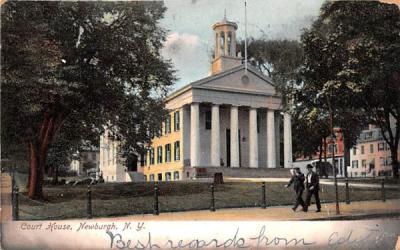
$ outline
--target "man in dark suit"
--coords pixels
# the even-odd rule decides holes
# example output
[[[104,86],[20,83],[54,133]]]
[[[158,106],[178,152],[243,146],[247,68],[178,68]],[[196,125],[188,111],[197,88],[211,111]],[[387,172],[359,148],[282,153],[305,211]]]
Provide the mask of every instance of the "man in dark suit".
[[[320,212],[321,210],[321,206],[319,196],[319,179],[318,175],[314,172],[312,170],[313,166],[309,164],[308,163],[307,168],[308,172],[306,178],[307,197],[306,200],[306,211],[308,210],[308,206],[310,206],[311,198],[314,195],[316,203],[317,208],[316,212]]]
[[[302,174],[299,168],[294,168],[294,172],[292,173],[292,177],[289,182],[286,186],[287,187],[291,186],[293,183],[294,190],[296,194],[296,200],[293,208],[291,209],[294,211],[296,210],[299,205],[301,205],[303,209],[303,211],[306,211],[307,208],[302,198],[302,196],[304,189],[304,182],[305,178],[303,172]]]

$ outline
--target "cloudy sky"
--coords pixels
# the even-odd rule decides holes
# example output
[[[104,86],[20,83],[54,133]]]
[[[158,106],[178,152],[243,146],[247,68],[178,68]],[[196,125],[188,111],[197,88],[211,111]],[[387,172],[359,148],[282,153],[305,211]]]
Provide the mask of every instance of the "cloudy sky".
[[[174,86],[174,90],[193,81],[206,77],[209,73],[211,57],[210,56],[213,52],[214,39],[213,31],[211,27],[214,23],[223,19],[225,8],[228,21],[235,21],[238,25],[237,35],[238,39],[244,38],[244,0],[164,0],[167,10],[161,24],[165,28],[169,31],[163,54],[165,58],[172,59],[179,79]],[[247,0],[248,37],[258,38],[262,37],[270,39],[299,39],[302,29],[309,26],[319,13],[319,9],[324,1],[322,0]]]

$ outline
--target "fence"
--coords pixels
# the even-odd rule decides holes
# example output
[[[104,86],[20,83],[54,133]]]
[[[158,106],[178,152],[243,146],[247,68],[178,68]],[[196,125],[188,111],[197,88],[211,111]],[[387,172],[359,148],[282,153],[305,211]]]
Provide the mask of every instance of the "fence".
[[[223,184],[217,184],[194,182],[154,182],[152,183],[128,183],[100,184],[92,186],[58,186],[45,188],[47,202],[30,200],[24,193],[20,194],[17,186],[13,188],[12,197],[13,219],[18,220],[85,218],[115,216],[139,214],[152,214],[156,216],[161,213],[182,211],[205,210],[215,211],[222,208],[258,207],[265,209],[269,206],[277,206],[293,204],[294,194],[292,188],[283,188],[286,183],[244,182],[227,182]],[[399,190],[391,190],[386,188],[384,179],[382,178],[380,188],[365,189],[350,187],[347,179],[344,186],[339,186],[339,194],[344,194],[339,197],[341,202],[350,203],[350,199],[354,201],[370,199],[386,201],[387,198],[400,198]],[[333,185],[321,185],[320,198],[322,203],[333,202],[335,198]]]

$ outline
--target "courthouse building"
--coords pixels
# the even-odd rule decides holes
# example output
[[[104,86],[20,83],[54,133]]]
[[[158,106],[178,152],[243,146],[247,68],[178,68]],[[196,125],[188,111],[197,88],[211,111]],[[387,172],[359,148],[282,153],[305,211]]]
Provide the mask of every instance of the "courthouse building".
[[[147,154],[137,159],[140,163],[135,171],[142,173],[146,181],[158,181],[181,180],[196,178],[205,173],[222,172],[224,176],[261,177],[267,177],[270,170],[283,167],[292,167],[291,117],[282,113],[282,99],[271,79],[256,69],[250,66],[246,67],[241,57],[237,57],[236,44],[236,36],[237,24],[224,19],[212,26],[215,33],[215,52],[211,67],[211,75],[187,85],[176,91],[167,97],[165,105],[169,112],[160,136],[153,139]],[[112,164],[113,171],[109,171],[106,158],[110,153],[103,137],[101,141],[100,165],[106,181],[131,181],[128,174],[129,170],[122,164]],[[283,135],[283,166],[280,163],[280,139]],[[280,133],[280,126],[283,121],[283,134]],[[115,158],[115,152],[111,158]]]

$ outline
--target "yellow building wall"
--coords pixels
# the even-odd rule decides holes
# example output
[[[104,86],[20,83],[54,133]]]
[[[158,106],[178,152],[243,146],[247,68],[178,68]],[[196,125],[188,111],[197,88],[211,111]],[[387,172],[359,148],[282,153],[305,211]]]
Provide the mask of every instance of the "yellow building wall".
[[[166,181],[166,173],[169,172],[171,173],[171,180],[175,180],[174,176],[174,172],[177,171],[179,172],[179,180],[183,179],[183,144],[182,140],[183,136],[183,116],[181,109],[169,111],[169,115],[171,116],[171,132],[166,134],[165,127],[165,122],[163,122],[162,127],[162,135],[153,139],[150,146],[154,149],[154,164],[150,164],[150,151],[147,152],[146,164],[143,168],[143,173],[146,177],[146,181],[150,181],[150,175],[154,173],[154,181],[158,181],[158,174],[161,173],[162,175],[162,181]],[[180,155],[179,160],[175,161],[175,144],[176,140],[180,142]],[[165,145],[171,144],[171,153],[170,162],[166,162],[166,150]],[[174,113],[179,112],[179,130],[175,131]],[[162,146],[162,163],[157,163],[158,157],[157,147]]]

